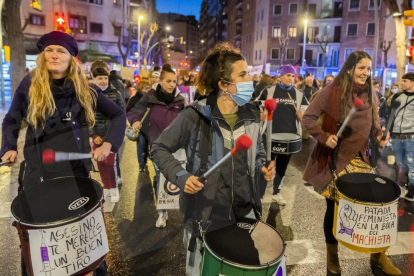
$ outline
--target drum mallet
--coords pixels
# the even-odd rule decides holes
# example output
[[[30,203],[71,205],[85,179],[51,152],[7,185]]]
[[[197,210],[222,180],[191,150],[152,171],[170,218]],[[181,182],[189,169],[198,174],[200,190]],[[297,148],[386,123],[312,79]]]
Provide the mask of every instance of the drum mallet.
[[[246,151],[252,146],[252,142],[251,138],[247,135],[243,133],[236,141],[236,146],[228,153],[217,163],[201,176],[198,179],[199,182],[204,183],[207,178],[214,172],[225,164],[225,162],[229,160],[232,156],[235,156],[238,152],[242,151]]]
[[[267,99],[265,102],[265,108],[268,112],[267,117],[267,126],[266,145],[267,154],[266,159],[266,167],[268,167],[272,160],[271,153],[271,141],[272,131],[273,117],[273,113],[277,106],[277,104],[276,100],[272,98],[273,99]]]
[[[392,123],[394,120],[397,110],[401,104],[402,103],[398,101],[394,101],[391,106],[391,110],[390,115],[387,122],[386,128],[383,135],[382,140],[386,140],[386,138]]]
[[[363,100],[357,97],[354,99],[353,106],[345,119],[336,136],[339,138],[342,134],[349,122],[352,116],[354,115],[358,108],[362,107],[364,103]]]
[[[93,155],[92,154],[80,153],[60,152],[55,152],[54,150],[50,149],[46,149],[45,151],[44,149],[42,156],[42,160],[44,164],[50,164],[63,161],[77,160],[84,159],[89,159],[93,157]]]

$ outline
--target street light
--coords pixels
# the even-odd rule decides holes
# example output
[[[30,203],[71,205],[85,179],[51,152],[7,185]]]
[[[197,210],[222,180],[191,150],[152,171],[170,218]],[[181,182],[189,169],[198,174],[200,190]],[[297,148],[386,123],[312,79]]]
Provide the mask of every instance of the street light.
[[[307,16],[307,12],[305,13],[304,28],[304,34],[303,45],[302,62],[302,70],[304,70],[306,59],[304,58],[306,58],[305,54],[306,56],[306,43],[307,27],[308,23]]]
[[[204,40],[199,41],[202,43],[200,44],[204,44]]]
[[[138,59],[137,61],[138,67],[140,70],[140,56],[141,58],[140,51],[140,23],[143,18],[143,16],[141,15],[139,16],[138,17],[138,31],[137,44]]]

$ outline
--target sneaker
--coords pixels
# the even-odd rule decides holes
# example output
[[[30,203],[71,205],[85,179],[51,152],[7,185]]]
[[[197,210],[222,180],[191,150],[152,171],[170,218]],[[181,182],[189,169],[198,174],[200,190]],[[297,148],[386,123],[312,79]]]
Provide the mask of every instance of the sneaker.
[[[116,182],[117,186],[120,185],[124,184],[123,183],[122,178],[121,177],[117,177],[117,181]]]
[[[156,222],[155,226],[158,228],[162,228],[166,227],[166,220],[164,216],[164,213],[160,212],[159,211],[159,216]]]
[[[168,218],[168,212],[166,211],[164,212],[163,213],[164,218],[167,222]]]
[[[104,197],[103,195],[104,200],[105,200],[111,197],[111,193],[110,189],[104,189]]]
[[[285,200],[279,192],[278,194],[276,194],[272,196],[272,200],[277,202],[279,205],[284,206],[286,205],[286,201]]]
[[[110,189],[111,197],[111,202],[115,203],[119,201],[120,196],[119,195],[119,189],[117,188],[112,188]]]
[[[139,172],[145,172],[145,167],[140,167]]]
[[[401,197],[408,201],[413,202],[414,202],[414,187],[410,187],[409,186],[408,191],[404,196]]]

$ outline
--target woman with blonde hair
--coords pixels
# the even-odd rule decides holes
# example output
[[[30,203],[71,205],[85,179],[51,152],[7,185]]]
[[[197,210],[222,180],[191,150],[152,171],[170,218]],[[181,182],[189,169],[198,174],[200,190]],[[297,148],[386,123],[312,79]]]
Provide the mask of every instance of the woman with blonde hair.
[[[24,153],[26,164],[23,188],[27,188],[45,180],[65,176],[89,176],[90,160],[84,161],[67,161],[50,164],[42,164],[42,152],[46,149],[52,149],[56,151],[86,153],[90,153],[89,134],[89,128],[95,125],[95,111],[100,112],[111,120],[111,125],[102,146],[93,152],[94,159],[98,161],[104,160],[110,152],[119,149],[123,141],[123,135],[125,128],[125,112],[103,94],[100,88],[95,85],[90,85],[83,75],[82,70],[75,60],[78,50],[77,43],[73,37],[65,33],[54,31],[42,36],[37,43],[37,47],[41,52],[37,58],[37,67],[26,76],[19,85],[15,93],[11,106],[3,121],[2,128],[2,145],[1,150],[2,162],[8,162],[10,167],[15,164],[17,155],[17,142],[19,130],[24,119],[29,125],[27,132]]]

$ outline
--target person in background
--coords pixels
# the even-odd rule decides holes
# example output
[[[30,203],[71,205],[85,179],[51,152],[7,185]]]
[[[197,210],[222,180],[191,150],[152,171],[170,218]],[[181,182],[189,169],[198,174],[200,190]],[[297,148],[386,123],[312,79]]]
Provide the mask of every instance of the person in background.
[[[254,89],[258,83],[259,83],[260,79],[259,75],[255,74],[254,74],[252,78],[253,82],[253,83]]]
[[[395,84],[392,84],[389,95],[387,99],[387,105],[390,106],[391,106],[391,104],[392,98],[393,98],[395,94],[399,92],[399,87],[397,83],[393,83]]]
[[[176,73],[174,72],[169,64],[164,64],[160,77],[160,83],[156,86],[156,90],[152,89],[146,94],[140,100],[128,113],[128,119],[134,130],[139,131],[145,123],[149,128],[148,133],[149,146],[151,147],[153,143],[178,115],[180,111],[184,108],[185,102],[184,97],[179,94],[179,89],[176,87],[177,79]],[[166,222],[168,219],[168,214],[166,210],[159,210],[159,216],[156,222],[155,226],[159,228],[162,227],[166,227]],[[156,175],[157,195],[159,186],[160,174],[158,167],[154,164]],[[142,117],[150,106],[149,120],[141,121]]]
[[[381,127],[384,126],[387,120],[388,116],[388,106],[386,102],[386,98],[380,93],[380,84],[378,81],[374,80],[373,81],[373,90],[375,93],[378,99],[379,103],[379,113],[380,123]]]
[[[125,104],[126,103],[130,97],[131,95],[128,89],[125,89],[125,88],[123,84],[123,80],[121,76],[116,70],[111,70],[113,71],[110,71],[109,79],[109,83],[118,91],[120,92],[124,99]]]
[[[259,82],[254,89],[254,91],[252,97],[253,100],[257,98],[263,90],[269,88],[271,85],[272,87],[273,80],[271,76],[267,74],[263,74]]]
[[[184,85],[187,86],[194,86],[195,84],[195,75],[191,74],[187,77],[186,76],[184,77],[185,83]]]
[[[155,90],[156,90],[158,85],[160,82],[160,72],[156,71],[153,71],[151,75],[151,81],[152,89]]]
[[[111,197],[111,202],[119,202],[119,190],[117,186],[117,178],[118,176],[116,172],[117,152],[111,152],[105,160],[97,162],[98,167],[104,188],[104,198]],[[104,68],[97,68],[92,72],[95,82],[102,91],[104,95],[119,106],[123,111],[125,108],[124,103],[124,99],[120,92],[115,89],[109,82],[109,72]],[[104,140],[107,135],[109,129],[110,123],[109,119],[103,114],[99,112],[95,113],[96,121],[94,127],[90,130],[93,142],[93,151],[102,146]]]
[[[304,94],[305,99],[308,103],[309,102],[312,95],[317,92],[317,90],[313,85],[314,79],[312,75],[310,75],[305,78],[305,85],[303,90],[302,91]]]
[[[148,148],[148,128],[146,124],[143,124],[143,126],[140,130],[137,142],[137,155],[139,166],[139,172],[145,172],[146,168],[147,159],[149,155]],[[151,88],[150,82],[147,80],[141,80],[138,84],[136,88],[136,94],[129,99],[126,109],[128,113],[141,99]]]
[[[331,75],[326,75],[323,80],[321,89],[314,93],[311,97],[309,101],[311,103],[320,92],[320,91],[328,85],[330,85],[334,79],[335,78]]]
[[[107,63],[102,60],[98,60],[94,61],[91,65],[90,70],[91,74],[95,69],[100,68],[104,68],[108,70],[109,70],[109,67]]]
[[[299,75],[298,74],[294,80],[294,87],[302,91],[303,91],[304,87],[305,87],[304,78],[301,76]]]
[[[181,74],[178,78],[177,86],[183,86],[185,82],[184,83],[184,78]]]
[[[161,73],[161,67],[157,65],[157,66],[154,67],[153,71]]]

